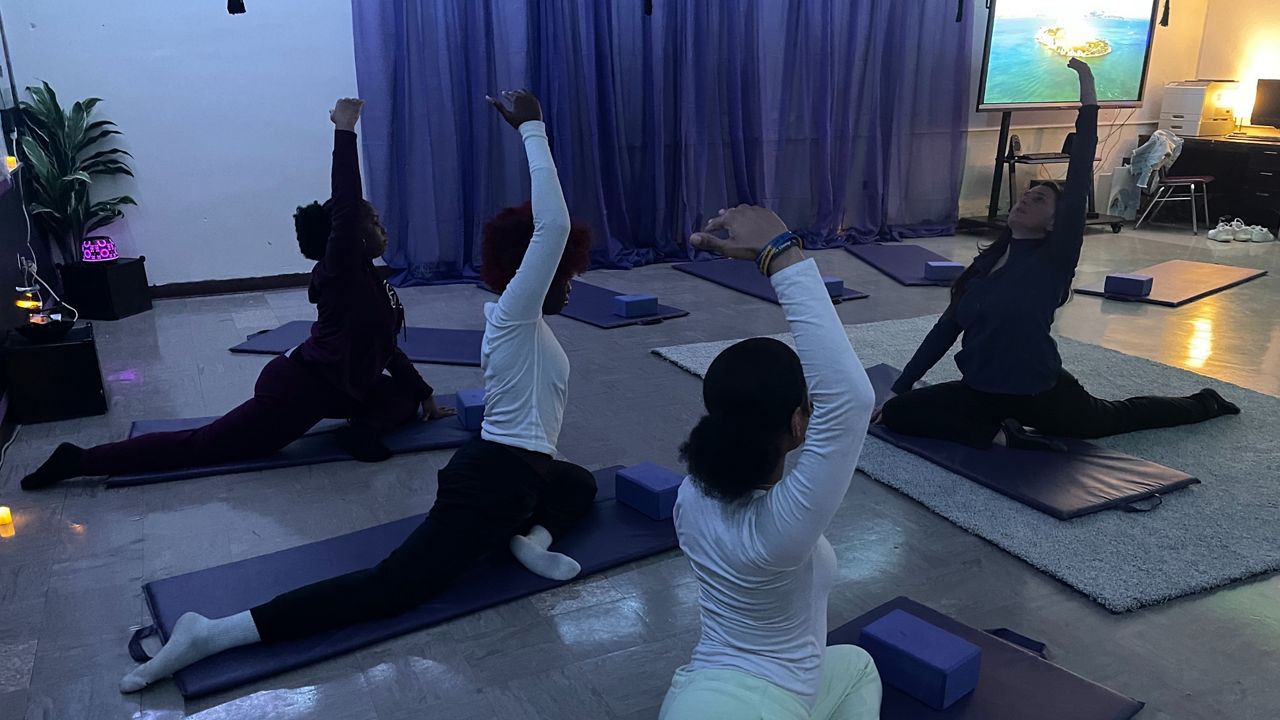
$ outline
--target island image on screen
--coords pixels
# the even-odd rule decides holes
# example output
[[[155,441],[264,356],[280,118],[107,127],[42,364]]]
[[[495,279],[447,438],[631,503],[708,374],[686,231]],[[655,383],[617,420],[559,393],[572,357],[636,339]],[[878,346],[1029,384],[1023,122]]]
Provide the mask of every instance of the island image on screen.
[[[1073,56],[1087,61],[1094,70],[1100,104],[1133,105],[1142,100],[1155,15],[1154,0],[997,0],[991,10],[979,107],[985,110],[1040,106],[1063,107],[1079,101],[1078,76],[1066,66]]]

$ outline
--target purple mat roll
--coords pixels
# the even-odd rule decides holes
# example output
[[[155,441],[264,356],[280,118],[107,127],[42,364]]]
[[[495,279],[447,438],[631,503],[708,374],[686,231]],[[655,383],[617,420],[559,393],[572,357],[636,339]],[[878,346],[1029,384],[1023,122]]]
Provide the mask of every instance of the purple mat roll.
[[[1199,483],[1197,479],[1183,472],[1076,439],[1064,438],[1058,439],[1069,449],[1066,453],[1016,449],[998,446],[980,449],[949,441],[909,436],[893,432],[880,424],[873,424],[868,434],[928,460],[941,467],[1061,520],[1065,520],[1113,508],[1142,509],[1138,502]],[[881,364],[866,370],[877,395],[877,405],[881,404],[900,373],[896,368]]]
[[[529,573],[505,551],[488,556],[445,591],[414,610],[392,618],[372,621],[296,641],[244,646],[202,660],[177,673],[174,678],[183,697],[194,698],[272,676],[564,584]],[[424,516],[418,515],[353,533],[273,553],[145,584],[143,592],[160,635],[167,639],[180,615],[191,611],[218,618],[246,610],[299,586],[376,565],[420,524]],[[599,490],[592,511],[550,549],[572,556],[583,567],[579,578],[678,547],[672,521],[657,521],[614,501],[614,478],[618,466],[595,471]]]
[[[479,367],[483,332],[478,330],[444,329],[439,328],[407,327],[399,337],[399,345],[412,362]],[[300,344],[310,336],[312,321],[292,321],[274,329],[250,335],[244,342],[230,348],[232,353],[280,355]]]
[[[982,648],[982,658],[978,684],[973,692],[945,710],[935,710],[890,685],[884,685],[881,718],[897,720],[924,720],[941,719],[962,720],[1128,720],[1142,710],[1144,704],[1077,675],[1018,646],[968,626],[906,597],[898,597],[831,631],[828,636],[828,645],[857,644],[863,627],[896,610],[902,610]]]
[[[761,273],[752,261],[725,258],[721,259],[683,263],[672,265],[674,269],[778,305],[778,300],[769,279]],[[869,297],[866,293],[850,288],[846,286],[842,295],[832,298],[834,303]]]
[[[926,268],[928,262],[948,262],[949,259],[923,247],[916,245],[897,243],[870,243],[844,246],[846,251],[862,260],[904,286],[951,285],[951,280],[936,280],[926,277]]]

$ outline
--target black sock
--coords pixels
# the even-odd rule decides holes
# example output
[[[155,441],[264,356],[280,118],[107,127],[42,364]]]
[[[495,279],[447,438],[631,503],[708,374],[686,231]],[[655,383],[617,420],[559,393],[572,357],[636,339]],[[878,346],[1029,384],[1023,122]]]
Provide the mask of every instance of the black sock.
[[[84,450],[76,445],[69,443],[61,443],[41,466],[21,480],[21,487],[25,490],[34,490],[49,487],[61,481],[82,475],[82,467],[81,463]]]
[[[382,462],[392,457],[392,453],[381,440],[377,433],[367,426],[359,424],[351,424],[336,431],[336,438],[340,447],[354,458],[362,462]]]
[[[1241,410],[1238,406],[1222,397],[1217,391],[1210,388],[1205,388],[1195,394],[1193,397],[1197,397],[1208,406],[1215,416],[1230,415],[1236,415],[1240,414]]]
[[[1067,452],[1066,446],[1059,441],[1027,430],[1023,425],[1011,418],[1003,421],[1001,426],[1004,432],[1007,447],[1019,449],[1039,451]]]

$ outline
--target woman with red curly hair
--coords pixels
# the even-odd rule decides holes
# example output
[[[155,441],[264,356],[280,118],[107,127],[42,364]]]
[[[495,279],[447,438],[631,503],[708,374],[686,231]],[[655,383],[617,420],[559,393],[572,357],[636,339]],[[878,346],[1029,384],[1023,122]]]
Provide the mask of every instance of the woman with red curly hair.
[[[447,587],[483,555],[506,548],[530,570],[545,577],[567,581],[581,571],[575,560],[548,550],[550,543],[584,516],[594,501],[596,486],[590,471],[554,459],[567,391],[568,359],[542,316],[559,312],[567,304],[571,277],[586,268],[590,239],[585,231],[572,229],[537,100],[525,91],[506,94],[514,102],[511,109],[489,97],[489,101],[523,137],[532,181],[532,204],[500,212],[484,229],[485,278],[501,295],[497,302],[486,304],[482,363],[486,392],[486,412],[481,436],[459,449],[438,475],[437,499],[423,522],[402,544],[376,566],[298,588],[247,611],[214,620],[191,612],[178,619],[171,637],[156,657],[122,679],[121,692],[132,692],[208,656],[241,645],[287,641],[373,619],[397,615],[418,606]]]

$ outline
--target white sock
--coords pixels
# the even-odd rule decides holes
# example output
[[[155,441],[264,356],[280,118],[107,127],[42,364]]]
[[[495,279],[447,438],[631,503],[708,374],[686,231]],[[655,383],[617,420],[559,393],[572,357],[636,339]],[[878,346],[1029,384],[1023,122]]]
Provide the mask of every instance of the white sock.
[[[169,639],[153,659],[135,669],[121,680],[120,690],[123,694],[135,692],[204,658],[232,648],[259,642],[259,634],[250,612],[246,611],[224,618],[210,619],[196,613],[187,613],[179,618]]]
[[[549,579],[565,581],[576,577],[581,571],[580,565],[570,557],[561,553],[551,552],[547,549],[552,542],[552,536],[543,526],[535,525],[526,536],[514,535],[510,542],[510,551],[522,565],[535,574]]]

